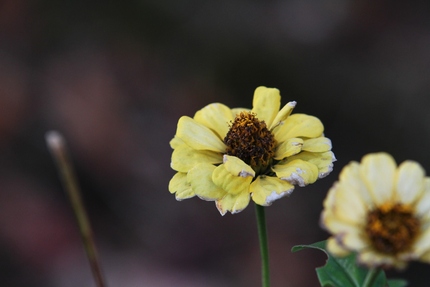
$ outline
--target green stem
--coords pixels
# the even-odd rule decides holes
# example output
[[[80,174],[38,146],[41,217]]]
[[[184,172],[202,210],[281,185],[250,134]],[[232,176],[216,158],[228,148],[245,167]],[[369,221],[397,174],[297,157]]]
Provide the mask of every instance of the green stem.
[[[267,235],[265,215],[265,211],[263,206],[255,204],[257,223],[258,231],[260,246],[261,257],[262,275],[262,287],[270,287],[269,263],[269,257],[268,246]]]
[[[366,276],[365,281],[364,279],[363,287],[368,287],[373,286],[374,283],[379,272],[379,268],[373,268],[371,269],[370,269]]]
[[[104,279],[101,270],[94,240],[92,229],[85,209],[80,194],[80,190],[72,168],[72,164],[69,158],[65,140],[58,132],[53,131],[46,133],[46,142],[57,165],[63,185],[69,197],[75,216],[77,220],[84,246],[91,268],[95,280],[98,287],[105,287]]]

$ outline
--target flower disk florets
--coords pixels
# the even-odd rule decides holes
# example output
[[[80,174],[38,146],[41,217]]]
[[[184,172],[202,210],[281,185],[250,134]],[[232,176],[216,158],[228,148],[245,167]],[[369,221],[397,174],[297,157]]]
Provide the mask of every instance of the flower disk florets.
[[[410,249],[415,238],[419,231],[420,223],[418,219],[414,216],[413,211],[409,206],[397,203],[393,205],[389,204],[382,205],[381,207],[369,212],[367,218],[367,223],[365,229],[367,234],[375,249],[382,253],[389,254],[397,254],[406,251]]]
[[[269,164],[275,153],[276,142],[272,133],[268,129],[264,121],[259,121],[254,114],[246,112],[240,112],[232,123],[229,131],[224,139],[224,143],[227,145],[226,154],[238,157],[255,170],[264,170]]]

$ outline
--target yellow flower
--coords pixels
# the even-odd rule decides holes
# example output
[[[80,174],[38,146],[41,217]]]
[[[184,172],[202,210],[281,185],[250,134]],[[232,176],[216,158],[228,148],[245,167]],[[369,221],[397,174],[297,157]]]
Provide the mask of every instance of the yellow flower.
[[[169,192],[175,193],[177,201],[197,195],[201,199],[216,202],[216,206],[223,216],[226,212],[237,213],[243,210],[250,202],[250,198],[259,205],[267,206],[277,199],[292,193],[295,183],[302,187],[330,174],[335,158],[331,150],[331,141],[323,135],[323,125],[318,118],[303,114],[290,115],[297,102],[289,102],[280,110],[281,97],[278,89],[273,88],[259,87],[255,90],[252,110],[241,108],[232,109],[220,103],[213,103],[196,112],[193,118],[184,116],[179,119],[175,136],[170,143],[173,149],[171,166],[176,172],[169,184]]]
[[[358,253],[358,261],[370,267],[394,267],[400,269],[405,268],[409,260],[418,260],[430,262],[430,178],[425,176],[425,171],[418,163],[411,161],[406,161],[397,166],[393,158],[385,152],[365,155],[360,163],[352,162],[341,170],[339,181],[335,183],[329,191],[324,203],[324,209],[321,216],[322,226],[333,235],[328,241],[328,250],[336,256],[346,255],[352,251]]]

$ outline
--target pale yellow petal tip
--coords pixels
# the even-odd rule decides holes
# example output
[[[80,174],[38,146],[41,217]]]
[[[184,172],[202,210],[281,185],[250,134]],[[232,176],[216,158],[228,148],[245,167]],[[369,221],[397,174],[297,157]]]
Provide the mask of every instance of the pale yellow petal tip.
[[[344,257],[350,254],[350,250],[346,249],[339,244],[337,239],[334,237],[330,237],[327,241],[327,249],[330,253],[336,257]]]

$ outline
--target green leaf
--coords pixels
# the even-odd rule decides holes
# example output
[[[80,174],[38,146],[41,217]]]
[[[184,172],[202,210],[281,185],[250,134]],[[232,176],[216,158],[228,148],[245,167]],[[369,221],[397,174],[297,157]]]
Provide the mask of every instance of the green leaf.
[[[391,279],[389,280],[388,281],[388,286],[391,287],[406,287],[408,283],[407,282],[406,280],[400,279]]]
[[[328,259],[325,265],[316,269],[317,275],[320,282],[321,286],[326,287],[342,286],[343,287],[361,287],[365,281],[367,276],[371,276],[371,270],[357,265],[356,259],[356,255],[353,253],[345,257],[339,258],[333,257],[326,249],[326,240],[308,245],[297,245],[292,248],[292,252],[299,251],[308,248],[318,249],[326,253],[328,257]],[[381,287],[385,286],[394,287],[403,287],[404,281],[393,280],[388,283],[387,282],[385,274],[381,269],[375,275],[375,279],[370,286],[375,287]]]

